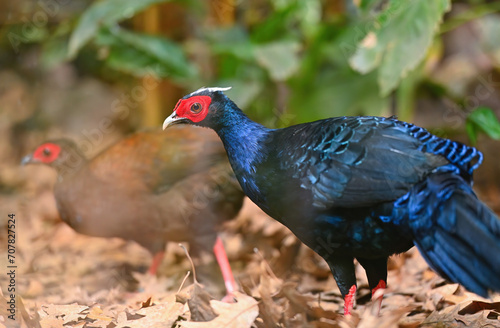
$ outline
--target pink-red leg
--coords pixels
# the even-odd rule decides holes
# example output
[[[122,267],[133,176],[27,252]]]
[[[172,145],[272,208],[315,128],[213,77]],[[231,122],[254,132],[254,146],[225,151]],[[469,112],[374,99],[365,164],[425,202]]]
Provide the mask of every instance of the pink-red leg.
[[[344,315],[350,315],[354,305],[355,295],[357,289],[356,285],[353,285],[349,290],[348,294],[345,296],[344,301]]]
[[[378,284],[374,289],[373,287],[372,293],[372,297],[374,296],[376,291],[380,289],[384,289],[386,288],[386,284],[385,281],[381,280],[380,280]],[[383,295],[382,295],[380,296],[378,297],[381,298],[382,298]]]
[[[149,274],[154,275],[156,275],[158,268],[160,265],[163,259],[165,251],[161,251],[159,252],[158,252],[154,255],[152,263],[148,270]]]
[[[386,287],[386,285],[385,281],[381,280],[380,280],[376,287],[372,289],[372,301],[378,303],[378,309],[376,314],[378,315],[380,312],[383,296],[383,292]]]
[[[229,263],[225,249],[221,239],[218,236],[213,248],[214,253],[222,273],[226,289],[226,295],[223,299],[223,301],[229,302],[233,301],[233,294],[236,289],[236,283]]]

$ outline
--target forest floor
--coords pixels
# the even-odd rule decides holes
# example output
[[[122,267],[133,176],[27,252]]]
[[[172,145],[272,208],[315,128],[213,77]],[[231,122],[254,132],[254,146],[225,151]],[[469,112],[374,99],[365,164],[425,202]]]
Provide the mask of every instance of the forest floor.
[[[89,237],[76,233],[58,218],[49,182],[55,177],[47,171],[40,173],[41,168],[26,170],[19,192],[1,195],[2,227],[7,223],[7,213],[14,213],[16,221],[15,285],[16,303],[15,321],[8,319],[10,294],[8,288],[11,277],[1,272],[0,327],[98,327],[102,328],[133,327],[340,327],[500,327],[500,294],[494,294],[491,299],[484,299],[466,291],[460,285],[448,283],[431,271],[416,249],[390,259],[388,285],[378,317],[378,303],[372,301],[363,269],[357,265],[358,286],[357,304],[351,316],[345,318],[342,314],[343,301],[326,263],[302,244],[284,227],[264,214],[248,200],[238,218],[228,223],[221,234],[240,290],[235,296],[237,302],[230,304],[204,298],[203,288],[193,285],[191,278],[182,283],[191,267],[184,251],[178,244],[170,243],[156,278],[145,273],[152,259],[148,251],[134,243],[121,240]],[[7,232],[3,230],[0,239],[0,266],[7,273]],[[215,317],[209,321],[194,321]],[[220,297],[222,290],[214,291]]]

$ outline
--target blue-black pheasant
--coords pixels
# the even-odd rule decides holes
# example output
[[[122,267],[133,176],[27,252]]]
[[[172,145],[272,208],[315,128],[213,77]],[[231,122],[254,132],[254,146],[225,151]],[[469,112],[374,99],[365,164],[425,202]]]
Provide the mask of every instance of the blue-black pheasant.
[[[478,200],[472,189],[472,173],[481,164],[482,154],[474,148],[433,135],[424,129],[392,118],[374,117],[337,117],[296,125],[281,129],[269,129],[251,120],[222,92],[229,88],[202,88],[180,99],[172,114],[165,120],[163,128],[180,123],[188,123],[213,129],[221,138],[236,176],[244,191],[257,205],[272,217],[285,225],[302,241],[327,261],[345,301],[344,314],[350,313],[356,288],[356,280],[353,259],[357,260],[365,269],[371,289],[386,288],[387,260],[390,255],[403,252],[416,245],[430,266],[444,278],[461,284],[470,291],[485,297],[492,291],[500,291],[500,221],[490,209]]]

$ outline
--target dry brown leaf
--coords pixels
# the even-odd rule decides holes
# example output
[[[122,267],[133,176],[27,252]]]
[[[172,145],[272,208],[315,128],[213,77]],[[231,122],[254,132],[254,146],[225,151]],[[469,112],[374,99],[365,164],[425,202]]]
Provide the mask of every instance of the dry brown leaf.
[[[287,273],[294,264],[296,262],[298,254],[303,245],[301,241],[294,235],[290,234],[283,239],[279,248],[279,256],[274,260],[273,267],[274,272],[277,276],[281,276]]]
[[[381,315],[373,314],[377,312],[374,308],[379,306],[375,303],[370,308],[366,308],[364,312],[362,313],[360,321],[356,328],[371,328],[375,327],[380,328],[393,328],[398,327],[398,323],[406,313],[407,313],[414,307],[403,307],[399,309],[388,312],[388,310]]]
[[[43,294],[45,290],[44,291],[44,287],[42,283],[36,279],[29,280],[29,284],[27,289],[25,293],[23,293],[23,297],[26,297],[33,298]]]
[[[340,325],[337,323],[339,322],[328,320],[319,320],[315,321],[311,321],[309,326],[311,327],[318,328],[340,328]]]
[[[178,288],[177,281],[167,276],[156,276],[152,275],[147,272],[143,273],[136,272],[132,272],[132,276],[138,283],[138,289],[142,291],[141,295],[137,295],[142,297],[141,304],[144,300],[143,295],[144,293],[148,298],[153,294],[156,301],[160,301],[159,295],[159,291],[172,289],[174,288]]]
[[[490,311],[496,311],[498,306],[498,302],[493,303],[481,302],[465,302],[455,306],[446,308],[441,311],[435,311],[428,316],[422,325],[425,326],[427,325],[432,326],[445,323],[449,326],[458,327],[500,327],[500,321],[496,315],[492,318],[488,317]]]
[[[319,256],[314,251],[307,247],[301,247],[297,259],[297,266],[303,271],[312,275],[317,278],[327,279],[332,276],[331,271],[326,261]]]
[[[144,302],[142,302],[141,307],[142,308],[144,308],[152,306],[153,302],[152,301],[152,297],[150,297]]]
[[[126,313],[127,309],[125,309],[125,310],[117,314],[116,319],[117,323],[122,324],[125,322],[127,322],[129,320]]]
[[[483,312],[479,312],[474,314],[463,316],[458,316],[454,319],[465,324],[465,327],[494,327],[493,324],[493,320],[489,320],[487,317],[487,313]],[[498,328],[500,326],[500,322],[496,321],[495,319]]]
[[[296,284],[288,282],[282,285],[280,292],[275,297],[283,297],[288,301],[288,305],[286,309],[286,318],[293,318],[299,314],[304,317],[308,315],[312,314],[311,308],[308,303],[309,302],[314,300],[314,297],[300,294],[296,289]]]
[[[84,322],[82,323],[87,324],[83,327],[88,328],[113,328],[117,326],[112,322],[110,322],[105,320],[101,320],[97,319],[99,320],[95,320],[90,323]]]
[[[190,266],[184,254],[172,243],[168,249],[161,274],[157,277],[138,273],[146,271],[151,258],[146,250],[135,244],[113,239],[92,238],[78,234],[39,205],[45,203],[55,209],[51,187],[47,184],[43,189],[31,187],[29,199],[23,195],[0,195],[0,208],[8,204],[8,210],[27,218],[19,223],[23,238],[19,239],[19,288],[23,293],[28,321],[22,315],[19,328],[35,327],[41,319],[37,315],[43,315],[43,327],[60,327],[111,328],[119,325],[123,327],[177,327],[179,323],[192,324],[187,306],[174,302],[174,292]],[[343,302],[327,264],[307,247],[301,247],[298,256],[294,256],[295,238],[280,224],[270,219],[254,205],[250,212],[243,209],[241,216],[226,233],[232,259],[234,272],[247,294],[254,295],[259,301],[259,316],[251,325],[261,328],[273,327],[302,328],[353,328],[357,326],[362,314],[374,304],[369,300],[370,292],[366,285],[366,273],[357,265],[358,282],[360,287],[357,307],[349,320],[341,315]],[[461,327],[486,325],[490,327],[499,326],[499,312],[493,303],[500,302],[500,294],[496,294],[489,301],[466,291],[461,287],[455,290],[453,285],[445,285],[442,279],[430,270],[416,248],[402,255],[391,258],[387,293],[384,299],[381,316],[389,315],[407,305],[415,305],[417,309],[407,313],[396,323],[401,328],[440,326]],[[39,307],[51,304],[69,304],[75,302],[81,306],[95,304],[81,313],[79,308],[55,311],[51,317]],[[218,318],[195,327],[216,327],[228,314],[223,318]],[[286,290],[284,282],[297,283],[296,289]],[[261,252],[260,257],[250,251],[257,245]],[[141,304],[147,305],[150,296],[155,303],[141,309]],[[267,264],[268,262],[279,278],[273,277]],[[0,275],[0,285],[4,285],[6,279]],[[0,316],[6,308],[0,303]],[[260,281],[264,274],[268,282]],[[52,175],[49,181],[53,183],[56,179]],[[0,317],[0,328],[5,323]],[[136,280],[134,286],[128,279]],[[486,302],[485,306],[475,302]],[[361,299],[365,293],[365,303]],[[185,303],[190,296],[186,294]],[[309,301],[309,295],[315,298]],[[24,198],[23,204],[18,200]]]
[[[53,317],[45,317],[40,320],[40,324],[42,328],[65,328],[63,325],[63,321],[64,320]]]
[[[251,327],[259,312],[258,310],[257,301],[253,298],[247,295],[237,292],[234,293],[237,303],[226,303],[214,300],[210,302],[213,308],[219,315],[214,320],[206,322],[179,322],[180,326],[184,328],[240,328]]]
[[[275,302],[272,297],[272,293],[275,288],[283,283],[282,280],[270,276],[268,272],[261,267],[262,273],[260,277],[259,285],[256,291],[261,300],[259,303],[259,309],[260,317],[263,321],[264,327],[270,327],[274,325],[279,322],[283,315],[283,307]]]
[[[204,289],[202,285],[196,282],[192,285],[193,287],[190,296],[187,301],[191,314],[191,320],[201,322],[210,321],[217,317],[217,314],[212,307],[210,302],[212,298]]]
[[[127,327],[132,328],[155,327],[172,327],[183,313],[184,306],[177,302],[175,302],[173,296],[170,302],[166,303],[156,304],[146,308],[142,308],[135,313],[138,316],[137,319],[123,318],[122,314],[119,320],[116,328],[125,328]]]
[[[418,313],[410,316],[406,316],[400,319],[398,323],[399,328],[416,328],[420,327],[428,315],[427,313]]]
[[[492,303],[479,301],[474,301],[457,312],[461,315],[474,314],[481,311],[488,310],[493,310],[497,312],[500,312],[500,302],[496,302]]]
[[[202,322],[210,321],[217,317],[217,314],[211,306],[210,301],[212,298],[202,285],[198,283],[195,266],[192,259],[184,245],[179,244],[184,251],[188,260],[189,260],[193,274],[194,283],[187,289],[187,291],[181,294],[177,292],[176,300],[183,304],[186,297],[190,313],[191,321]],[[184,283],[185,279],[181,285]],[[189,275],[189,271],[187,277]]]
[[[308,295],[304,295],[299,293],[296,288],[296,284],[291,282],[287,282],[282,285],[281,291],[275,297],[285,297],[289,300],[292,307],[294,307],[297,313],[301,312],[307,309],[307,312],[310,312],[310,307],[308,303],[315,300],[314,296]]]
[[[342,316],[342,314],[341,314],[336,311],[326,310],[321,307],[315,306],[316,307],[312,307],[310,311],[311,317],[316,318],[318,323],[321,323],[322,326],[330,325],[333,323],[337,322]]]
[[[332,275],[326,279],[317,279],[317,277],[305,273],[300,277],[300,281],[297,287],[297,290],[302,293],[312,293],[316,294],[322,298],[322,291],[328,291],[329,295],[333,295],[334,291],[340,298],[340,293]]]
[[[46,316],[41,316],[42,318],[47,317],[53,318],[62,319],[63,324],[66,324],[70,322],[77,322],[81,319],[84,319],[88,313],[81,313],[88,310],[90,308],[87,306],[83,306],[76,303],[67,305],[56,305],[52,304],[46,305],[42,305],[42,311],[46,313]]]
[[[286,320],[278,325],[277,324],[270,327],[287,327],[294,328],[315,328],[315,323],[309,322],[308,321],[307,315],[303,314],[297,314],[296,316],[290,317],[285,318]],[[327,327],[330,328],[332,327]]]
[[[106,323],[108,324],[113,321],[113,318],[109,316],[104,314],[103,310],[98,306],[94,306],[90,309],[89,313],[86,318],[87,318],[93,321],[93,325],[96,325],[96,322],[102,322],[98,324],[102,325],[102,323]]]
[[[41,328],[40,319],[40,318],[37,312],[33,317],[30,316],[25,307],[21,297],[17,296],[17,305],[18,309],[20,312],[23,322],[30,328]]]
[[[427,299],[424,307],[429,310],[440,310],[445,306],[450,304],[443,304],[447,302],[447,299],[451,299],[450,296],[455,294],[459,289],[459,284],[445,284],[445,285],[432,289],[427,292]]]
[[[264,282],[266,290],[266,293],[270,295],[275,295],[280,291],[283,284],[283,280],[278,278],[272,271],[268,263],[263,259],[260,263],[258,272],[259,278],[259,285],[255,291],[257,293],[256,296],[260,295],[259,291],[263,288],[260,287]],[[259,252],[259,256],[261,256],[260,254]]]
[[[339,319],[338,323],[339,327],[344,328],[353,328],[357,327],[361,319],[359,314],[357,311],[353,311],[350,316],[343,316]]]

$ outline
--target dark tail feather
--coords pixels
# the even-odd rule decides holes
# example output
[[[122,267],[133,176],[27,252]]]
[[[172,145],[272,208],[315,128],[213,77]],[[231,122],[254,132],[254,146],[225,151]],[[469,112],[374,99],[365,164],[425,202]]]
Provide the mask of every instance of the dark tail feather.
[[[410,227],[413,231],[415,243],[430,266],[442,276],[454,282],[459,283],[469,290],[484,297],[488,297],[489,291],[500,291],[500,220],[488,207],[478,200],[469,184],[459,176],[451,172],[438,172],[431,175],[412,190],[409,198],[410,220]]]

